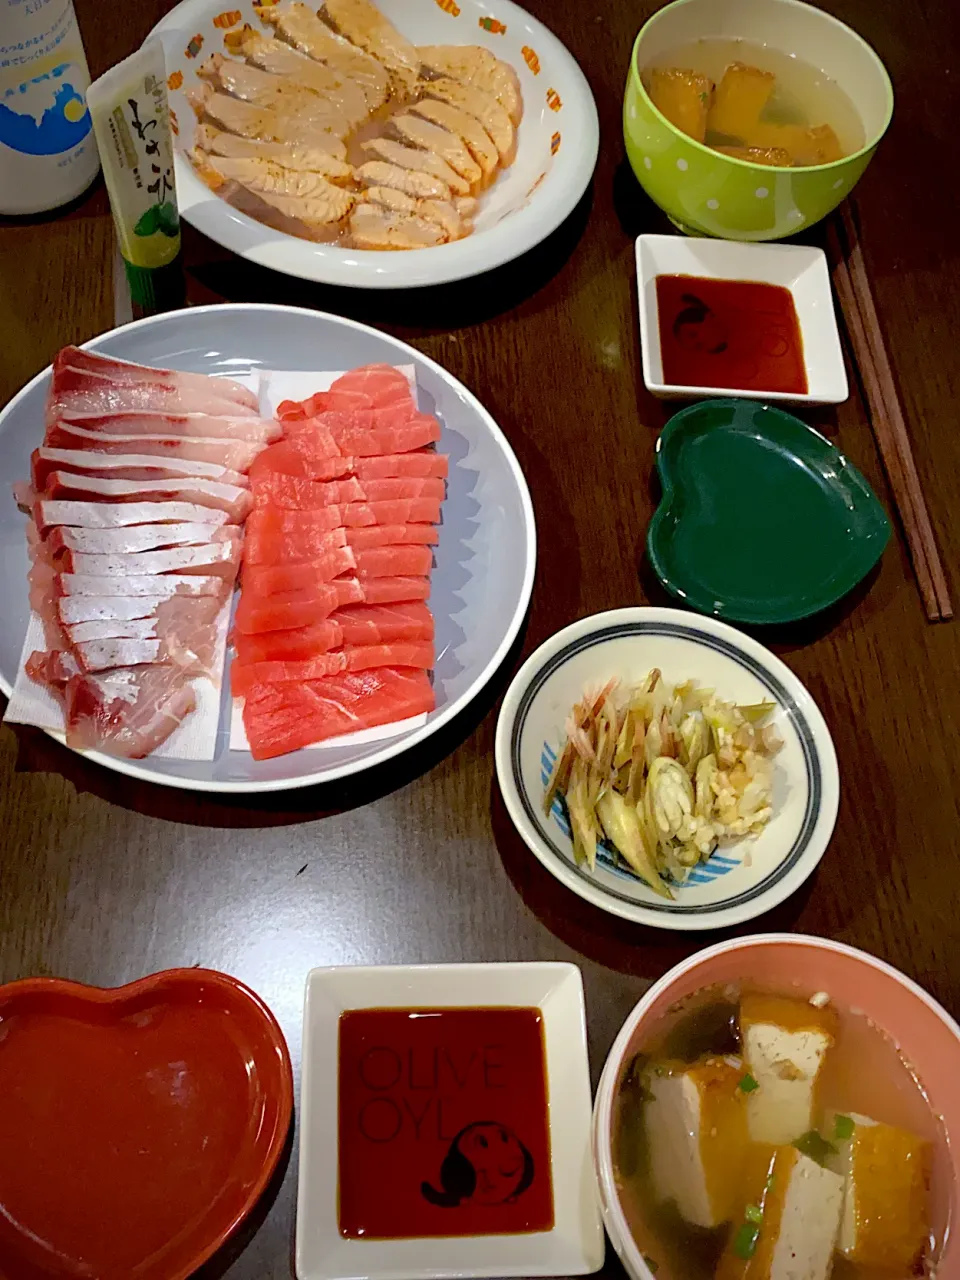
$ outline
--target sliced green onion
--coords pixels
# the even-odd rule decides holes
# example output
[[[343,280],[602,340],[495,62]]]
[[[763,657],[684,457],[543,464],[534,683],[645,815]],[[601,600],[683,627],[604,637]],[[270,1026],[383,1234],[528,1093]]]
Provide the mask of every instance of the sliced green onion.
[[[774,1173],[771,1173],[768,1177],[765,1184],[765,1189],[768,1193],[772,1191],[776,1182],[776,1177]]]
[[[853,1136],[855,1129],[855,1123],[850,1116],[838,1114],[835,1118],[834,1133],[834,1137],[839,1141],[844,1141],[849,1140]]]
[[[760,1224],[763,1220],[763,1210],[760,1206],[753,1204],[746,1205],[745,1214],[747,1222],[754,1224]]]
[[[837,1148],[831,1143],[827,1141],[815,1130],[811,1130],[795,1141],[792,1145],[803,1154],[823,1166],[829,1157],[837,1154]]]
[[[740,1226],[733,1240],[732,1248],[735,1255],[744,1260],[752,1258],[755,1252],[760,1233],[760,1227],[749,1223],[745,1223]]]
[[[739,1083],[739,1089],[745,1093],[750,1093],[758,1089],[759,1085],[757,1081],[751,1074],[747,1073],[741,1079]]]
[[[659,1265],[655,1260],[644,1254],[643,1260],[650,1272],[655,1275],[659,1269]]]

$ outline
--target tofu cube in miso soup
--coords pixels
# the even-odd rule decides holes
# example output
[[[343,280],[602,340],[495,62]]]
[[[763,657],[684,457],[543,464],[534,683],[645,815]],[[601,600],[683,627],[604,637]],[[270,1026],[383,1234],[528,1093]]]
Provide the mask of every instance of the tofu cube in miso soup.
[[[776,78],[773,74],[756,67],[736,62],[728,66],[717,87],[716,92],[707,120],[707,130],[748,144],[764,109],[775,88]]]
[[[838,1247],[845,1257],[859,1265],[889,1269],[907,1275],[925,1247],[929,1236],[928,1203],[931,1152],[929,1144],[912,1134],[861,1115],[829,1113],[823,1133],[839,1152],[828,1164],[845,1179],[843,1211]]]
[[[654,1193],[660,1202],[674,1201],[680,1215],[692,1225],[713,1229],[731,1220],[740,1194],[740,1174],[748,1142],[745,1097],[740,1086],[744,1069],[723,1058],[709,1058],[695,1065],[659,1063],[644,1078],[648,1096],[643,1112]]]
[[[716,1280],[830,1280],[843,1203],[843,1179],[790,1146],[775,1148],[757,1145],[751,1150],[742,1184],[745,1197],[716,1272]]]
[[[739,1020],[745,1067],[758,1086],[747,1094],[747,1113],[750,1139],[755,1142],[779,1146],[792,1143],[815,1127],[817,1087],[827,1053],[836,1041],[837,1016],[831,1008],[818,1009],[803,1000],[763,995],[746,995],[741,998]]]
[[[711,78],[691,70],[671,67],[653,69],[648,74],[648,93],[654,105],[674,126],[698,142],[704,142],[706,134],[708,113],[713,99],[714,85]]]

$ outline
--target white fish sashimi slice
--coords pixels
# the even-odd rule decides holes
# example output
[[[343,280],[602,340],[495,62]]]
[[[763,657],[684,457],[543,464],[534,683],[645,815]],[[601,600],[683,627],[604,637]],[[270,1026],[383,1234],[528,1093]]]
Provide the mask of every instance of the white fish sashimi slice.
[[[78,594],[60,597],[55,603],[55,609],[59,622],[66,628],[86,623],[101,622],[109,624],[151,620],[151,625],[158,606],[168,597],[157,595],[133,596],[102,596]]]
[[[189,502],[217,508],[226,512],[235,523],[241,523],[251,509],[252,499],[248,489],[199,478],[192,478],[133,481],[103,479],[56,471],[48,479],[44,496],[51,498],[65,498],[94,500],[135,501],[139,497],[162,495],[172,501]]]
[[[229,523],[229,514],[220,509],[187,502],[173,501],[169,502],[117,503],[41,499],[33,504],[34,520],[41,532],[54,526],[61,525],[90,529],[113,529],[146,524],[187,522],[205,524],[217,529]]]
[[[224,414],[230,410],[237,416],[244,416],[242,407],[191,388],[165,387],[147,384],[139,385],[107,384],[99,385],[92,377],[86,385],[52,392],[47,404],[46,421],[48,425],[64,414],[101,414],[120,411],[146,410],[176,414],[195,413]],[[255,416],[253,409],[248,416]]]
[[[148,454],[126,454],[102,453],[92,450],[68,450],[43,446],[32,453],[33,483],[38,491],[43,489],[48,473],[61,470],[84,475],[94,474],[106,478],[137,480],[161,479],[167,477],[199,477],[242,488],[250,487],[245,475],[217,463],[205,462],[178,457],[164,457]]]
[[[126,758],[143,758],[163,743],[196,706],[196,694],[180,668],[171,664],[119,668],[102,675],[81,676],[70,682],[65,692],[66,740],[68,745],[77,749],[101,749]]]
[[[164,575],[170,573],[189,574],[201,572],[216,573],[231,581],[235,578],[239,564],[240,542],[221,542],[219,543],[139,552],[104,554],[91,554],[68,551],[64,553],[64,569],[70,573],[121,577],[135,575]]]
[[[54,529],[47,541],[54,553],[63,548],[76,552],[101,555],[116,553],[125,554],[150,551],[162,548],[209,544],[213,542],[239,542],[240,532],[238,527],[231,525],[220,528],[200,523],[172,523],[168,524],[137,525],[105,529],[59,527]]]
[[[92,641],[112,639],[130,639],[145,640],[157,638],[157,623],[155,615],[141,618],[127,619],[93,619],[69,625],[65,628],[68,640],[75,645]]]
[[[167,599],[176,595],[223,597],[225,589],[224,578],[214,575],[175,574],[114,577],[116,576],[62,573],[58,575],[56,581],[62,595],[115,596],[129,597],[140,596]]]
[[[240,473],[246,473],[256,457],[266,446],[266,442],[166,435],[113,434],[89,430],[60,421],[48,429],[45,443],[48,447],[119,454],[145,454],[160,458],[173,458],[218,464]]]
[[[172,413],[147,408],[142,410],[119,410],[89,413],[65,411],[56,420],[58,425],[118,435],[178,436],[229,441],[234,440],[269,443],[281,438],[283,430],[278,422],[271,420],[200,413]]]
[[[76,374],[83,374],[125,385],[141,385],[145,383],[204,392],[233,403],[247,411],[257,412],[257,398],[251,390],[233,379],[140,365],[74,347],[64,347],[54,361],[53,378],[55,390],[58,379],[64,379],[72,384]]]
[[[155,663],[161,659],[161,642],[157,639],[112,638],[78,643],[74,645],[73,651],[83,672],[92,673],[122,667]]]

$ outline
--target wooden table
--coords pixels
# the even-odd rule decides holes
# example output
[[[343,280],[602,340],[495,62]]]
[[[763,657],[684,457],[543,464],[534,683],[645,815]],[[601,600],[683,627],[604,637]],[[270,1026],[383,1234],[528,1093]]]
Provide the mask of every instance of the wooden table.
[[[44,973],[111,986],[166,967],[198,964],[224,970],[252,985],[276,1011],[298,1068],[303,977],[316,964],[561,959],[578,963],[585,979],[594,1076],[622,1020],[650,980],[717,935],[670,935],[632,926],[592,909],[556,884],[527,852],[508,821],[494,781],[493,742],[497,703],[520,650],[470,715],[413,763],[361,782],[246,802],[219,802],[133,782],[85,763],[37,733],[1,731],[0,981]],[[527,0],[579,59],[596,95],[601,121],[601,155],[592,189],[566,226],[527,259],[480,280],[435,291],[366,295],[303,284],[248,267],[186,229],[191,300],[277,300],[341,312],[398,334],[447,367],[482,399],[511,439],[531,486],[539,525],[540,560],[523,653],[575,618],[618,605],[668,602],[643,563],[654,444],[665,413],[641,385],[632,240],[640,231],[666,229],[625,166],[620,126],[621,95],[631,41],[653,2]],[[753,927],[822,934],[867,948],[913,975],[955,1014],[960,1013],[960,739],[960,625],[926,624],[901,540],[893,540],[873,581],[830,615],[766,639],[808,686],[835,736],[843,782],[839,822],[822,867],[803,891]],[[960,35],[953,0],[912,0],[880,6],[864,0],[830,0],[824,5],[863,32],[888,64],[899,96],[895,122],[859,192],[870,270],[948,573],[960,556],[960,435],[957,430],[960,269],[953,212],[960,204],[953,129],[957,71],[943,59]],[[67,215],[0,225],[0,396],[5,400],[67,343],[85,340],[113,325],[111,221],[99,187]],[[227,1258],[217,1258],[205,1275],[264,1280],[291,1275],[296,1147],[281,1188]],[[151,0],[121,6],[76,0],[93,74],[132,51],[170,4]],[[819,421],[890,503],[862,405],[856,396]]]

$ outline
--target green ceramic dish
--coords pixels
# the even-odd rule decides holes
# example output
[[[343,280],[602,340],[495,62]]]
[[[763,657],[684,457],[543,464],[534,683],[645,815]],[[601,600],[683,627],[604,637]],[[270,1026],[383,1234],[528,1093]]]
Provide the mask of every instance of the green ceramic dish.
[[[791,236],[823,218],[848,195],[867,166],[893,115],[893,93],[888,74],[875,52],[854,31],[830,15],[799,0],[676,0],[657,12],[639,32],[632,54],[624,101],[624,134],[629,161],[644,191],[685,231],[730,239],[763,241]],[[780,170],[747,162],[715,152],[679,131],[654,107],[643,86],[640,72],[656,57],[682,45],[711,36],[742,39],[771,46],[804,59],[838,82],[855,104],[863,123],[868,145],[832,165]]]
[[[657,465],[664,493],[647,532],[647,552],[657,575],[670,592],[696,611],[728,620],[754,624],[788,623],[817,613],[849,592],[879,560],[891,533],[887,516],[864,477],[828,440],[793,416],[778,409],[741,399],[703,401],[680,412],[668,422],[657,443]]]

